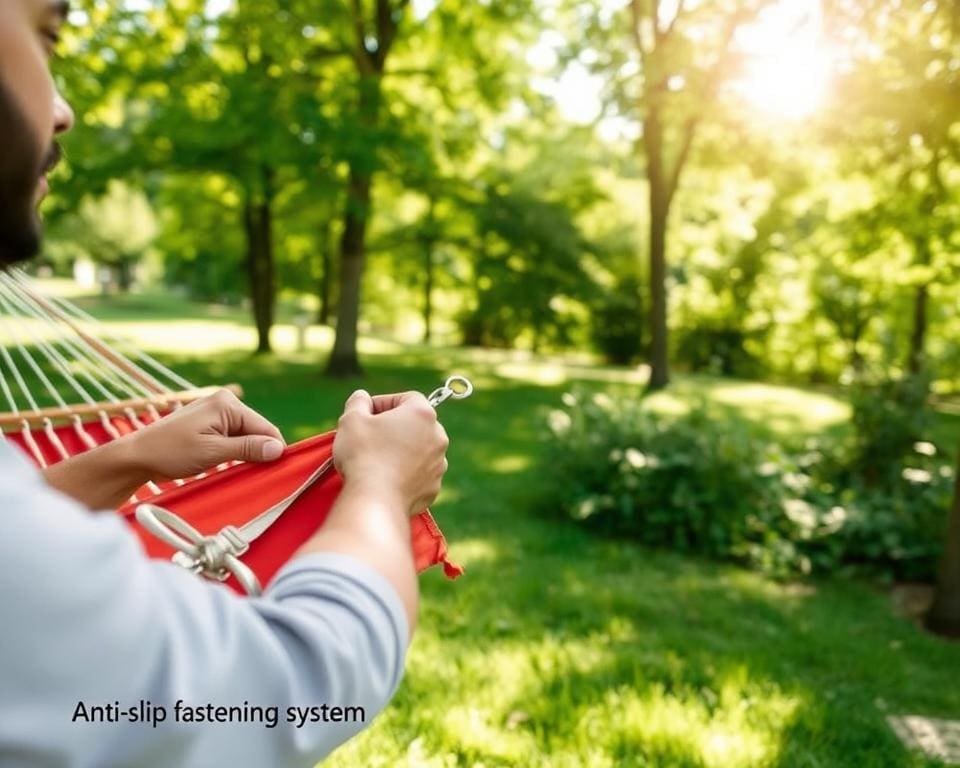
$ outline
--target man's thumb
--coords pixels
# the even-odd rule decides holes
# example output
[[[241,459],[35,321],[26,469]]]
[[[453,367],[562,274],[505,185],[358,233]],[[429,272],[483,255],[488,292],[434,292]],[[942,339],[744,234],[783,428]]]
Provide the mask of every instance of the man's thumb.
[[[218,442],[216,463],[236,460],[256,463],[273,461],[281,457],[285,448],[284,444],[275,438],[259,435],[247,435],[241,436],[221,438]]]
[[[355,411],[367,414],[373,413],[374,402],[368,391],[361,389],[351,393],[345,404],[344,414]]]

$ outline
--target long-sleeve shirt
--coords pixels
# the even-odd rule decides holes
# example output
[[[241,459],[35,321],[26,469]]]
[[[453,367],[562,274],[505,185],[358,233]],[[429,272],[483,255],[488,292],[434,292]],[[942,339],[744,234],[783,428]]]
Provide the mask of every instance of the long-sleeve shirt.
[[[168,563],[146,558],[135,536],[115,513],[90,511],[52,489],[15,449],[0,442],[0,767],[30,768],[119,766],[197,768],[310,766],[365,727],[388,702],[401,680],[408,641],[408,625],[397,591],[378,572],[353,558],[332,553],[300,556],[280,571],[262,598],[244,598]]]

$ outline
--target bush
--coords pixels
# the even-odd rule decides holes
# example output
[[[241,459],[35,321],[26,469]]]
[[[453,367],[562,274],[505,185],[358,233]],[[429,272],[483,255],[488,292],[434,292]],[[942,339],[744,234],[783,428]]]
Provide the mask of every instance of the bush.
[[[606,533],[634,538],[644,543],[719,557],[735,557],[777,572],[804,568],[790,543],[791,520],[784,512],[783,502],[789,491],[784,480],[789,468],[781,465],[789,459],[776,447],[754,438],[741,424],[716,420],[702,407],[672,421],[652,415],[636,402],[616,403],[604,395],[564,395],[566,408],[551,413],[552,436],[544,460],[552,482],[546,503],[582,523]]]
[[[752,339],[749,334],[738,328],[712,327],[700,323],[694,327],[679,329],[675,344],[677,362],[691,371],[698,371],[717,375],[749,378],[758,376],[762,371],[762,363],[748,351],[748,342]]]
[[[931,427],[930,413],[926,406],[930,380],[917,376],[858,384],[851,397],[852,411],[850,438],[835,445],[831,459],[823,461],[818,473],[831,488],[836,488],[836,501],[849,515],[842,531],[844,563],[871,566],[893,577],[909,579],[931,578],[940,555],[952,490],[953,469],[940,458],[941,453],[933,443],[922,439]]]
[[[642,287],[636,278],[628,278],[621,281],[614,291],[604,294],[602,302],[598,302],[591,309],[591,337],[596,348],[604,357],[607,362],[616,365],[627,365],[641,355],[644,323],[641,296]]]
[[[564,394],[564,408],[552,412],[542,474],[551,480],[542,500],[547,508],[605,534],[632,538],[646,544],[734,560],[775,575],[858,569],[899,578],[929,577],[937,559],[953,473],[936,458],[936,450],[930,443],[916,443],[897,480],[879,488],[854,480],[848,467],[832,458],[841,448],[813,442],[793,452],[755,436],[741,421],[718,417],[702,405],[683,416],[669,418],[653,415],[638,401],[615,401],[605,395]]]
[[[930,427],[929,413],[925,406],[929,388],[929,380],[921,376],[912,376],[899,379],[888,379],[870,383],[861,382],[855,389],[851,398],[853,437],[851,445],[845,450],[845,468],[851,477],[868,485],[882,487],[899,485],[905,460],[913,454],[913,446],[922,440]]]

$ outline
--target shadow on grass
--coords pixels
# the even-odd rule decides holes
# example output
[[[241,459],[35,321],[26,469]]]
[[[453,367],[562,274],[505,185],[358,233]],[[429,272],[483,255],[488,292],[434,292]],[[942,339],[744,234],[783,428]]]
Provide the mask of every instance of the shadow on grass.
[[[568,532],[550,533],[550,544],[530,553],[524,543],[538,532],[518,527],[519,546],[498,545],[499,556],[473,565],[455,586],[426,580],[423,626],[436,635],[429,640],[430,660],[416,657],[400,705],[419,710],[418,733],[437,753],[454,754],[467,764],[554,765],[533,756],[602,754],[618,765],[720,766],[731,765],[826,766],[937,765],[905,753],[883,721],[887,713],[915,712],[954,717],[960,714],[960,691],[945,682],[960,674],[959,649],[892,617],[884,599],[857,584],[779,585],[733,568],[696,562],[627,545],[582,540]],[[477,732],[441,715],[468,706],[479,708],[483,727]]]

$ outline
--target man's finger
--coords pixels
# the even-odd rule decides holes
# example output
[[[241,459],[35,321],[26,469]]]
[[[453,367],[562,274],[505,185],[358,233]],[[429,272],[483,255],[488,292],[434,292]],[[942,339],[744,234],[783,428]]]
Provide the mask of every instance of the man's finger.
[[[264,417],[238,400],[235,400],[227,406],[226,414],[227,418],[228,434],[232,436],[243,435],[262,435],[276,440],[285,446],[285,441],[279,429]]]
[[[279,458],[283,453],[285,446],[281,441],[274,438],[258,435],[246,434],[248,435],[221,438],[217,439],[215,462],[217,464],[229,461],[241,461],[259,463],[273,461]]]
[[[421,393],[414,391],[407,391],[409,392],[379,395],[373,397],[373,412],[377,414],[393,410],[409,400],[424,397]]]
[[[374,412],[374,403],[369,393],[361,389],[352,393],[348,398],[345,404],[344,414],[352,412],[358,412],[366,414],[370,414]]]

